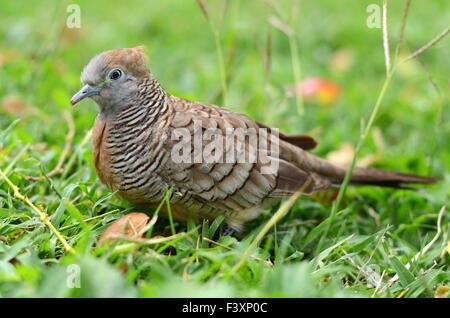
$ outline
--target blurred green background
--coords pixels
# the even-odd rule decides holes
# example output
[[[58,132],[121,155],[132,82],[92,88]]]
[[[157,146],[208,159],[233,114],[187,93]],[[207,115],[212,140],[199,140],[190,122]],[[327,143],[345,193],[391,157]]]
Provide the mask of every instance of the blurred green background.
[[[83,217],[90,218],[118,208],[121,213],[129,206],[116,198],[108,199],[108,190],[97,181],[92,164],[89,144],[82,143],[96,116],[97,108],[93,100],[86,101],[71,109],[69,99],[81,86],[79,75],[91,57],[105,50],[142,45],[147,46],[150,69],[165,89],[174,95],[227,107],[289,133],[308,133],[319,139],[319,147],[313,152],[324,157],[340,149],[342,143],[354,144],[359,140],[361,119],[369,117],[386,73],[381,29],[367,27],[367,5],[382,1],[301,1],[297,8],[292,0],[270,1],[245,0],[206,1],[211,22],[217,30],[216,37],[197,2],[192,0],[149,1],[139,0],[117,1],[40,1],[25,4],[19,1],[1,0],[0,8],[0,133],[16,119],[21,118],[11,130],[0,135],[0,166],[35,204],[42,204],[57,227],[72,226],[65,234],[86,258],[75,262],[85,264],[86,272],[105,266],[104,277],[86,278],[92,286],[73,291],[55,284],[50,277],[66,277],[63,265],[74,261],[36,220],[32,212],[20,202],[12,199],[6,184],[0,181],[1,218],[0,233],[0,296],[129,296],[186,296],[196,283],[206,287],[196,296],[341,296],[356,293],[361,296],[370,296],[373,291],[353,265],[334,252],[324,261],[327,270],[313,279],[309,275],[314,268],[309,264],[322,229],[315,224],[271,233],[262,252],[265,258],[278,257],[280,242],[288,242],[276,270],[262,268],[257,275],[251,263],[240,278],[223,277],[215,272],[238,259],[246,240],[235,240],[236,253],[229,256],[223,251],[217,251],[217,268],[213,260],[198,263],[197,268],[186,269],[179,264],[193,251],[182,246],[177,259],[154,263],[144,270],[139,260],[146,253],[141,250],[138,256],[107,254],[102,261],[92,259],[99,254],[94,251],[95,239],[104,227],[120,213],[110,215],[88,234],[79,226],[73,213],[65,212],[61,197],[71,200]],[[446,38],[414,60],[399,65],[389,87],[374,126],[383,148],[371,134],[361,151],[361,157],[378,154],[371,166],[440,177],[440,184],[425,192],[412,192],[365,188],[351,190],[346,205],[350,210],[338,217],[325,240],[326,248],[352,233],[373,238],[373,244],[355,252],[361,263],[375,262],[380,273],[394,274],[399,268],[390,263],[388,255],[397,255],[404,264],[436,234],[436,215],[450,197],[450,124],[448,106],[449,76],[449,39]],[[447,27],[450,20],[449,1],[412,1],[400,57],[404,57],[425,44]],[[282,21],[291,28],[297,47],[302,79],[319,77],[339,88],[340,94],[327,103],[305,100],[304,114],[297,113],[296,99],[288,94],[290,87],[296,84],[289,37],[268,21]],[[432,255],[412,270],[411,275],[416,278],[426,274],[434,259],[439,258],[432,286],[397,284],[384,290],[381,296],[394,296],[409,288],[406,296],[432,296],[435,286],[448,283],[448,256],[438,258],[448,238],[448,212],[443,219],[444,232]],[[68,127],[63,115],[65,111],[72,113],[76,128],[71,165],[64,172],[47,181],[34,182],[25,180],[26,175],[39,175],[54,168],[64,145]],[[284,221],[288,224],[299,219],[323,219],[328,217],[330,206],[307,200],[295,207],[294,212]],[[405,1],[389,1],[388,24],[392,56],[397,40]],[[77,3],[81,10],[81,28],[67,28],[68,4]],[[223,54],[227,88],[227,106],[223,104],[216,40]],[[392,225],[394,235],[389,237],[383,254],[373,234]],[[366,221],[368,209],[376,210],[382,219]],[[125,263],[133,269],[122,275],[118,270]],[[260,220],[248,227],[248,233],[259,228]],[[292,284],[287,277],[292,274],[298,278],[298,285]],[[104,286],[106,281],[117,287],[114,292]],[[317,236],[303,240],[315,228]],[[185,280],[185,272],[195,278]],[[310,286],[310,294],[301,286]],[[353,268],[346,272],[341,266]],[[47,268],[42,264],[56,264]]]

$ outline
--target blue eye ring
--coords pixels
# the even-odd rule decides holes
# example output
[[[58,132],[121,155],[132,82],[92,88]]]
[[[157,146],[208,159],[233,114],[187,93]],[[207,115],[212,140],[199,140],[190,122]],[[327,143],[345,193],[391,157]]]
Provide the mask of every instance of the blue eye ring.
[[[123,71],[117,68],[113,69],[109,72],[108,77],[111,80],[117,80],[121,78],[123,74]]]

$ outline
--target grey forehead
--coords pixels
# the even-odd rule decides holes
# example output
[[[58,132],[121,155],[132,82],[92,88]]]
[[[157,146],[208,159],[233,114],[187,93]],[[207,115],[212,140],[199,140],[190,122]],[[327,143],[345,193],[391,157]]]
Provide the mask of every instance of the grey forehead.
[[[95,55],[85,67],[81,74],[81,80],[84,84],[95,85],[100,83],[104,81],[105,74],[107,70],[107,68],[103,58],[101,55]]]

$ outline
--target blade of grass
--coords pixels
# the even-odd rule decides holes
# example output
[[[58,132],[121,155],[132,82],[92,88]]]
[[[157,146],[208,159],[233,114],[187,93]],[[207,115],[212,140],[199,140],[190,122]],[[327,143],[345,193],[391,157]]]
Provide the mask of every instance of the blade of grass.
[[[399,56],[399,52],[404,40],[404,32],[408,15],[410,6],[411,0],[407,0],[405,6],[403,13],[401,25],[399,35],[399,37],[396,44],[396,47],[394,55],[394,64],[396,64],[398,56]]]
[[[292,206],[302,194],[305,189],[309,186],[312,181],[313,180],[309,177],[299,190],[292,195],[289,199],[285,201],[264,226],[243,254],[239,261],[234,266],[231,271],[232,273],[236,273],[238,269],[242,266],[250,255],[252,251],[256,248],[264,237],[273,226],[278,223],[279,220],[284,217],[289,210]]]
[[[390,55],[389,40],[388,36],[387,21],[387,0],[383,0],[382,21],[383,25],[382,29],[383,31],[383,43],[385,59],[386,71],[387,75],[389,73],[391,68]]]
[[[19,189],[4,173],[2,169],[0,169],[0,175],[9,185],[12,189],[14,193],[14,197],[22,201],[28,205],[35,212],[39,215],[41,221],[46,224],[49,228],[61,242],[66,250],[66,251],[70,253],[74,253],[73,248],[69,245],[64,237],[60,233],[56,228],[50,221],[48,215],[42,210],[35,205],[25,196],[20,193]]]
[[[450,33],[450,27],[448,27],[437,36],[430,41],[426,44],[414,52],[409,55],[401,61],[401,63],[405,62],[416,57],[417,56],[421,54],[435,45],[440,41],[446,36]]]
[[[69,128],[68,132],[66,136],[66,142],[64,148],[62,152],[55,168],[43,176],[36,177],[32,176],[26,176],[26,180],[39,181],[45,178],[48,178],[56,174],[61,172],[63,164],[72,146],[73,140],[75,133],[75,124],[71,113],[64,111],[62,115],[67,122]]]
[[[167,207],[167,211],[172,235],[175,235],[176,233],[173,220],[172,212],[170,202],[170,198],[172,191],[173,187],[167,189],[165,195],[164,201],[165,201]]]
[[[92,129],[88,130],[90,131],[87,131],[84,137],[70,158],[65,168],[61,178],[65,180],[72,167],[75,163],[77,156],[83,149],[84,147],[89,141],[92,135]]]
[[[392,77],[398,64],[394,64],[392,68],[390,64],[387,23],[387,3],[386,0],[383,1],[383,15],[386,19],[383,19],[382,31],[383,33],[383,39],[385,50],[385,61],[387,72],[381,88],[371,113],[367,124],[362,127],[362,131],[359,140],[355,149],[354,154],[343,181],[336,200],[333,205],[330,215],[330,222],[324,234],[318,244],[317,253],[321,251],[322,246],[332,224],[341,202],[344,196],[351,179],[352,173],[356,165],[356,161],[360,151],[367,137],[371,130],[376,117],[377,116],[381,105]],[[401,42],[397,42],[397,46],[394,59],[396,60],[399,52],[399,48],[402,42],[409,8],[409,0],[405,6],[400,33],[400,38]]]
[[[197,0],[197,4],[198,3],[203,13],[209,24],[215,40],[216,53],[218,61],[221,85],[222,90],[223,102],[225,106],[228,105],[227,82],[226,76],[225,65],[223,54],[223,50],[220,39],[220,33],[218,29],[214,24],[211,16],[209,12],[209,9],[204,0]]]

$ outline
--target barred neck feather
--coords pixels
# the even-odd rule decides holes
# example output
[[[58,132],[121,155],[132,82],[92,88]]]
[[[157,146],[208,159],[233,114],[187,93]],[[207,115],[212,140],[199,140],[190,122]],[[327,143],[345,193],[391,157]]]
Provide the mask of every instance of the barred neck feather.
[[[153,76],[148,76],[143,78],[137,83],[135,92],[125,100],[123,100],[120,104],[113,106],[110,105],[103,108],[99,103],[100,109],[100,115],[105,121],[112,122],[119,125],[125,120],[126,122],[129,117],[142,116],[151,110],[156,111],[163,106],[165,98],[168,95]]]
[[[157,198],[164,194],[164,188],[150,186],[155,183],[163,184],[153,173],[166,158],[166,152],[162,149],[162,145],[167,137],[165,133],[167,129],[169,111],[167,100],[168,95],[153,78],[145,78],[139,84],[135,98],[125,107],[116,116],[110,123],[111,124],[106,142],[106,147],[111,156],[110,167],[112,173],[120,177],[120,181],[116,188],[122,193],[126,193],[128,200],[135,202]]]
[[[131,99],[129,104],[117,115],[116,120],[119,124],[127,123],[131,117],[138,119],[140,118],[139,122],[147,123],[154,120],[157,115],[162,111],[165,105],[167,93],[164,91],[154,77],[146,77],[138,84],[135,97]]]

